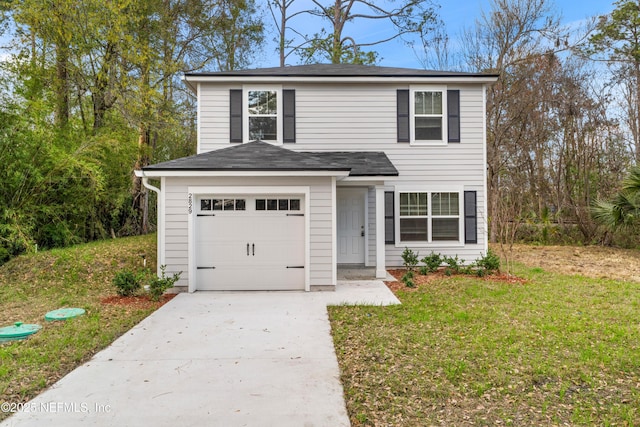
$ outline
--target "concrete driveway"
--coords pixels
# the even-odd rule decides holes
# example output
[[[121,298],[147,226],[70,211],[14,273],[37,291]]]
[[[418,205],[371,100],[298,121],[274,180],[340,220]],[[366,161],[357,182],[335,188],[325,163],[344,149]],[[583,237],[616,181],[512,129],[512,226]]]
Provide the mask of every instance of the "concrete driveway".
[[[147,318],[85,364],[76,369],[26,405],[22,410],[3,422],[0,426],[172,426],[349,426],[326,309],[327,304],[394,304],[399,302],[381,281],[355,282],[340,283],[336,292],[244,292],[232,293],[204,292],[181,294]]]

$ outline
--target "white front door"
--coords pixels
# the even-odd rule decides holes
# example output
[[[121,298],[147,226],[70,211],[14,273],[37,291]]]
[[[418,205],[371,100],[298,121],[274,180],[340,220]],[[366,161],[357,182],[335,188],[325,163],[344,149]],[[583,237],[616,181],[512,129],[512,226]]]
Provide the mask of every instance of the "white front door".
[[[365,260],[365,211],[366,189],[358,188],[337,188],[337,233],[338,247],[337,262],[341,264],[364,264]]]
[[[305,286],[305,232],[304,205],[302,196],[253,196],[249,195],[221,196],[212,195],[198,198],[195,237],[196,280],[196,290],[304,290]]]

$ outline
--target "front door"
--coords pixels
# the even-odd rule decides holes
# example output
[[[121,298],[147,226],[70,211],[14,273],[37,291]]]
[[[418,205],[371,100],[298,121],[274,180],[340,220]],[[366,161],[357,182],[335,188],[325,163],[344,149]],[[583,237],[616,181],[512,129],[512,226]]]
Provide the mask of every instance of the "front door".
[[[337,262],[341,264],[365,264],[365,211],[366,189],[358,188],[337,188],[337,231],[338,249]]]

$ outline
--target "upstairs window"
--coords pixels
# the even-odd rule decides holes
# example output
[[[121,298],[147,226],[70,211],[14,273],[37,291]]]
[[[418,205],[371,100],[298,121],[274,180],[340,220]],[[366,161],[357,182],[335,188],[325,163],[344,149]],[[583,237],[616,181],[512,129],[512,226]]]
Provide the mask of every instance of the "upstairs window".
[[[248,136],[250,141],[256,140],[269,141],[278,141],[278,92],[275,90],[249,90],[247,93],[247,100]]]
[[[397,89],[397,142],[408,142],[414,145],[443,145],[454,142],[461,142],[460,115],[460,90],[454,89],[448,89],[443,86],[422,85],[418,86],[412,86],[408,89]]]
[[[275,144],[296,142],[295,89],[283,89],[279,86],[252,86],[241,89],[230,89],[229,98],[229,141],[233,143],[244,143],[258,140],[267,141]]]
[[[443,113],[443,91],[414,91],[414,139],[417,141],[443,141],[444,118]]]

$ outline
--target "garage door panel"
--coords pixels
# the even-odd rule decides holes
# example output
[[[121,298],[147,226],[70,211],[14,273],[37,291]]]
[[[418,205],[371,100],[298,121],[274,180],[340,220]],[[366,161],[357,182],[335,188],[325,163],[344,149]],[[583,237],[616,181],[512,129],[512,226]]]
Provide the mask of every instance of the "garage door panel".
[[[287,268],[283,266],[276,266],[272,265],[264,268],[254,269],[248,272],[246,266],[228,266],[223,269],[203,269],[197,270],[198,290],[301,290],[301,284],[304,284],[304,268]]]
[[[247,200],[246,210],[239,212],[216,212],[214,216],[197,216],[195,227],[195,255],[197,266],[204,267],[215,267],[215,269],[197,269],[196,288],[200,290],[304,290],[305,278],[305,219],[302,214],[283,211],[254,211],[255,203],[250,196],[237,196]]]
[[[201,242],[196,244],[196,254],[197,266],[212,266],[221,267],[227,265],[233,265],[246,263],[247,249],[246,243],[230,241],[225,241],[217,242]]]

